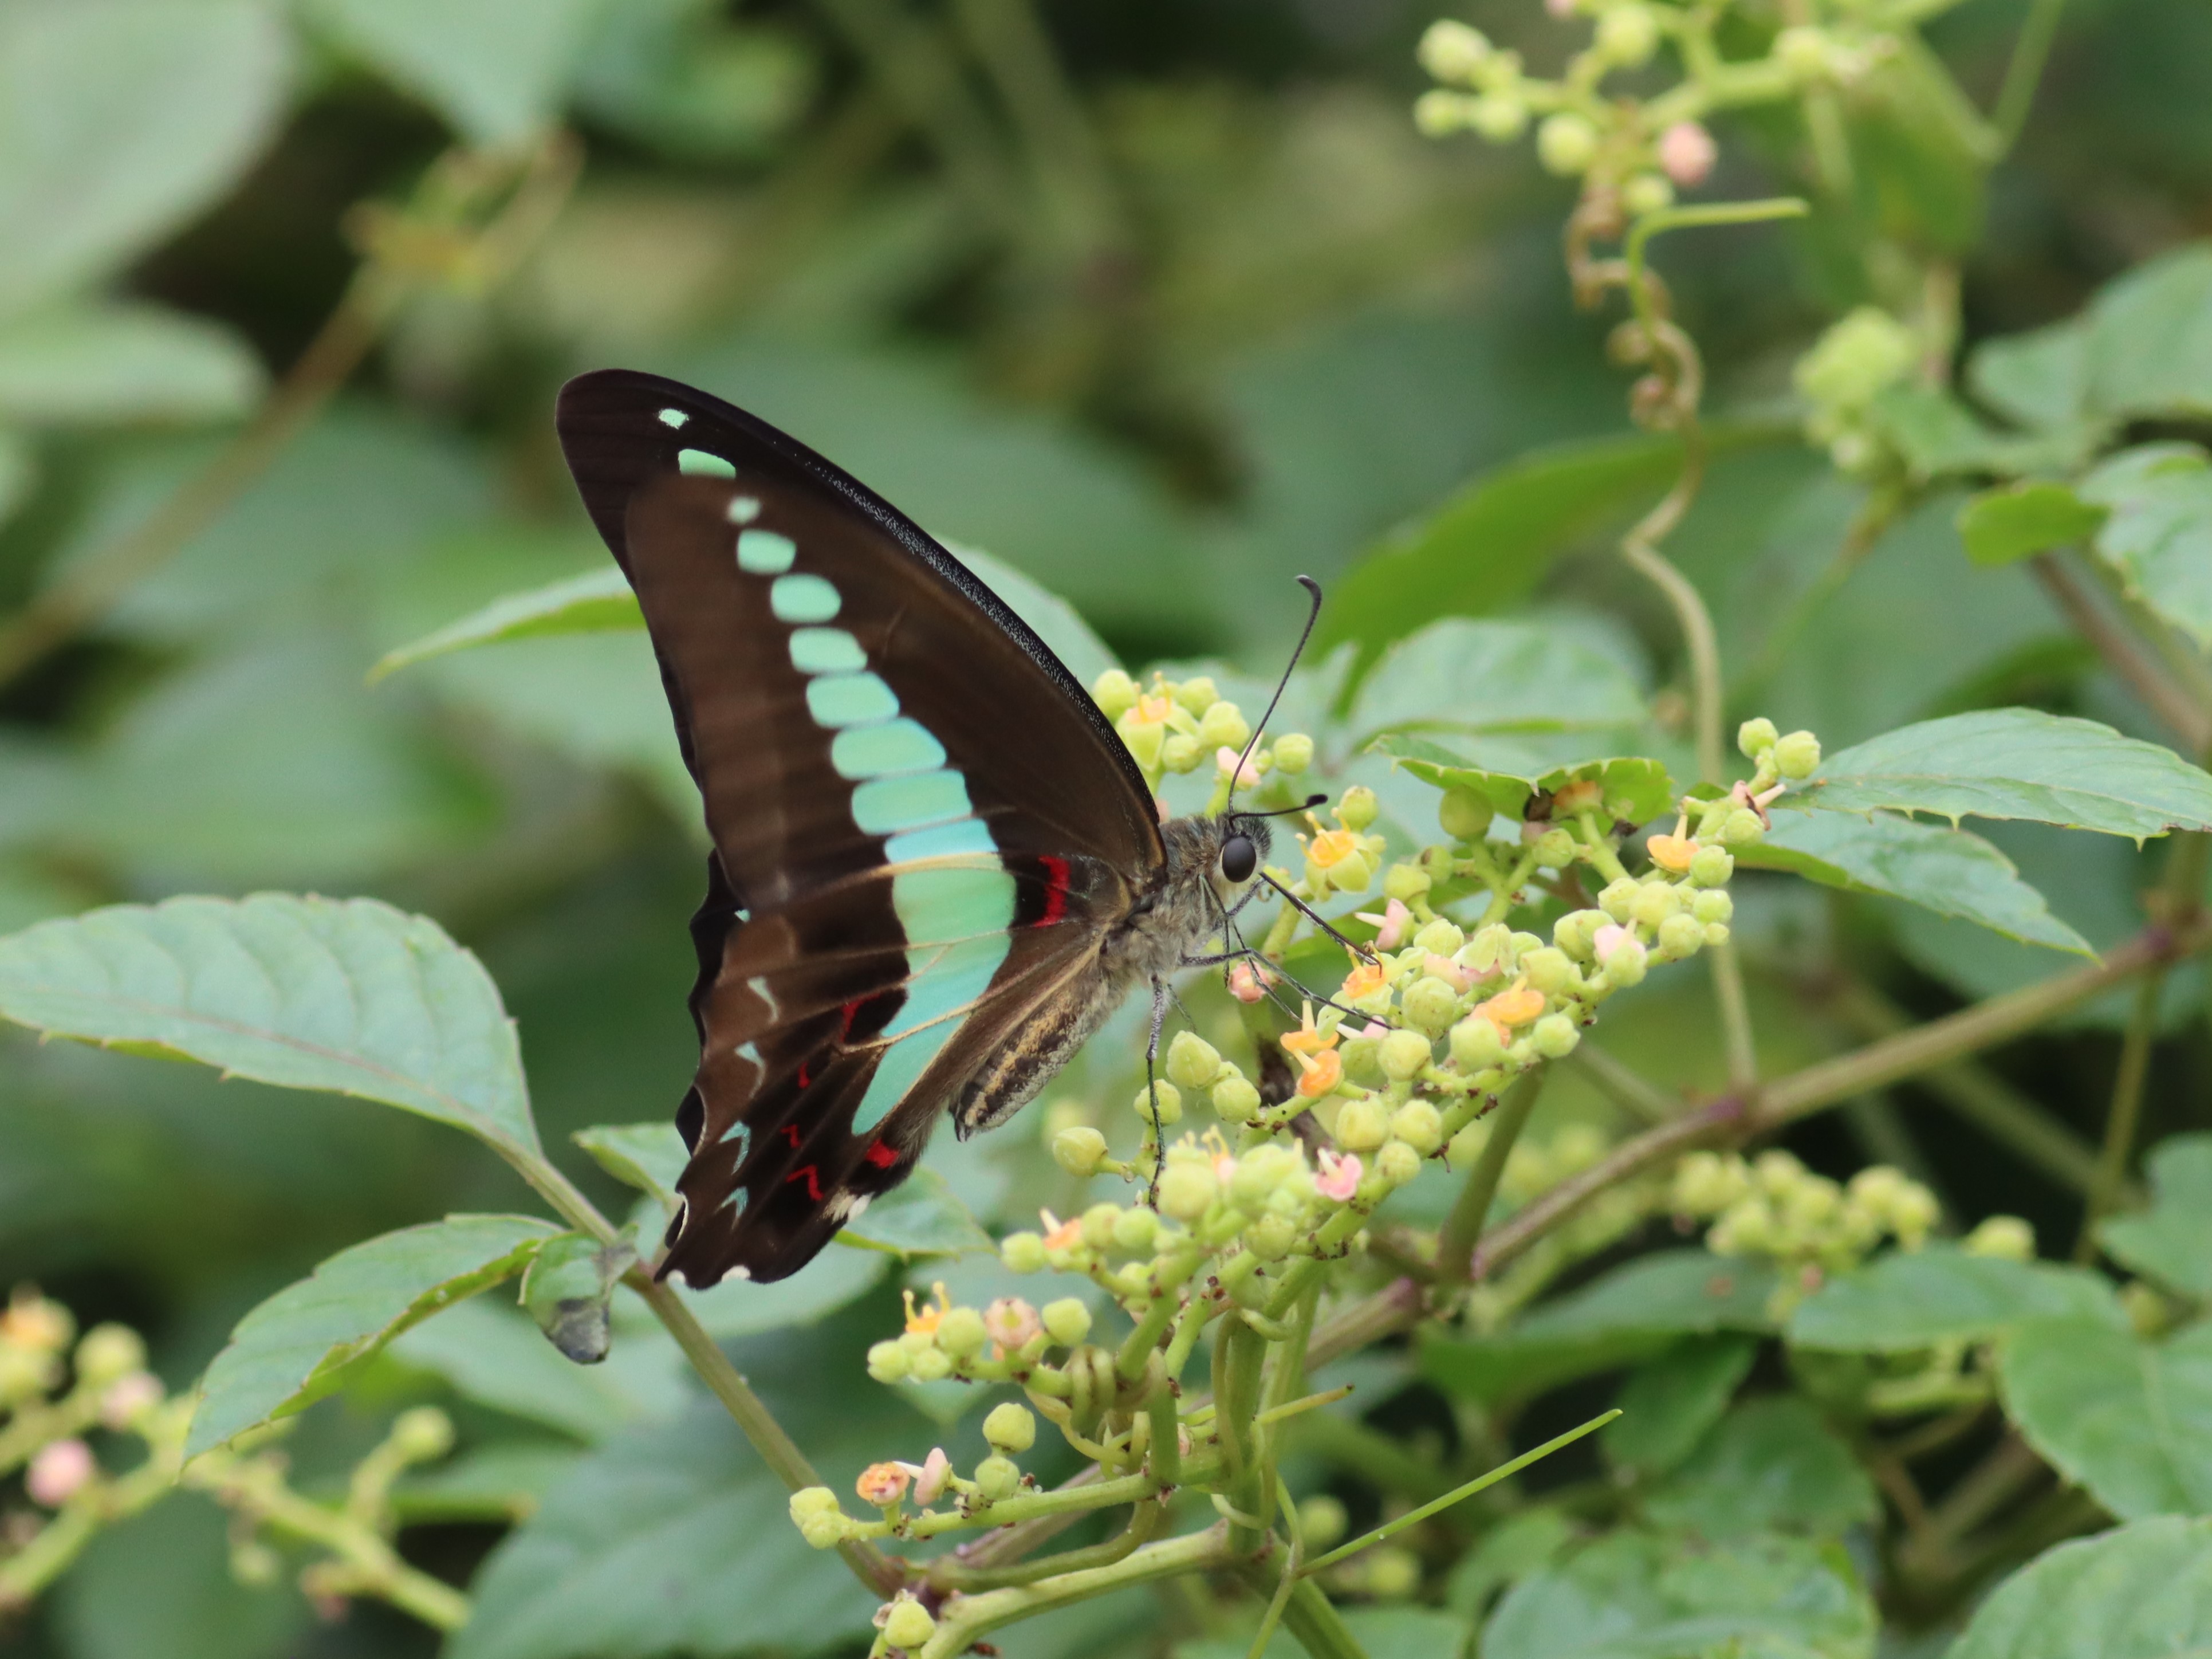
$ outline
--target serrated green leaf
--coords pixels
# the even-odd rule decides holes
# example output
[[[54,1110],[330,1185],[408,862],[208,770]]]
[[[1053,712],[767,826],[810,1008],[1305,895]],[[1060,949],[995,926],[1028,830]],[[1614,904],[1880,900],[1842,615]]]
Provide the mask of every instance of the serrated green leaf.
[[[2021,426],[2044,429],[2069,427],[2081,421],[2088,385],[2088,331],[2085,319],[2075,318],[2032,331],[1990,339],[1978,345],[1968,357],[1966,383],[1980,400]]]
[[[2079,460],[2083,437],[2068,433],[2022,436],[2003,434],[1984,424],[1952,392],[1913,384],[1893,386],[1876,395],[1871,410],[1877,426],[1901,455],[1915,477],[1924,482],[1954,476],[1993,475],[2008,477],[2042,469],[2067,466]]]
[[[1790,1343],[1801,1347],[1864,1352],[1904,1352],[1948,1342],[1986,1340],[2033,1320],[2070,1317],[2124,1330],[2127,1322],[2107,1279],[2083,1269],[2042,1262],[2027,1263],[1972,1255],[1949,1245],[1931,1244],[1918,1252],[1892,1251],[1828,1280],[1794,1310],[1785,1332]]]
[[[635,595],[620,568],[611,564],[606,569],[588,572],[521,592],[504,596],[428,635],[385,653],[368,676],[372,683],[410,665],[459,650],[506,641],[556,635],[641,630],[645,624]]]
[[[2106,519],[2104,510],[2082,500],[2065,484],[2039,481],[2018,483],[1976,494],[1960,509],[1955,524],[1970,561],[1984,567],[2000,565],[2082,541],[2095,532]]]
[[[329,1091],[376,1100],[459,1127],[514,1154],[538,1152],[514,1029],[483,966],[434,923],[373,900],[335,901],[264,893],[239,902],[186,896],[152,907],[120,905],[40,924],[0,940],[0,1016],[48,1034],[105,1045],[131,1044],[221,1067],[227,1073],[283,1087]]]
[[[2100,1229],[2099,1240],[2106,1255],[2124,1266],[2191,1296],[2212,1301],[2212,1133],[2175,1135],[2160,1143],[2148,1159],[2148,1173],[2154,1198],[2148,1212],[2108,1219]]]
[[[2197,242],[2149,260],[2121,276],[2100,293],[2089,309],[2090,347],[2089,402],[2098,411],[2112,416],[2200,416],[2212,411],[2212,244]]]
[[[2071,1482],[2083,1486],[2110,1512],[2125,1520],[2158,1514],[2202,1514],[2212,1510],[2212,1324],[2190,1327],[2160,1343],[2146,1342],[2123,1327],[2075,1319],[2033,1322],[2015,1331],[2001,1357],[2000,1376],[2007,1413],[2032,1447]]]
[[[1835,1538],[1853,1524],[1871,1522],[1880,1510],[1875,1489],[1847,1447],[1828,1430],[1813,1405],[1798,1395],[1784,1395],[1749,1401],[1733,1411],[1701,1441],[1683,1464],[1644,1500],[1647,1516],[1660,1525],[1690,1530],[1709,1540],[1735,1538],[1771,1530]]]
[[[2010,859],[1972,832],[1880,812],[1863,818],[1845,813],[1782,814],[1765,839],[1737,853],[1737,863],[1753,867],[1790,871],[1835,889],[1897,897],[1947,916],[1973,922],[2016,940],[2085,955],[2094,954],[2087,940],[2050,912],[2045,896],[2021,878]]]
[[[1607,1534],[1558,1565],[1525,1579],[1508,1592],[1482,1632],[1481,1659],[1686,1659],[1686,1656],[1755,1655],[1759,1659],[1873,1659],[1879,1627],[1877,1613],[1841,1547],[1765,1534],[1698,1548],[1675,1535],[1626,1528]]]
[[[1980,1605],[1947,1659],[2189,1659],[2212,1650],[2212,1520],[2158,1516],[2051,1547],[2006,1579]]]
[[[14,318],[0,327],[0,417],[35,424],[228,420],[250,412],[264,390],[265,374],[250,347],[230,329],[209,319],[144,303],[78,303]]]
[[[192,1456],[275,1418],[290,1415],[339,1385],[344,1371],[434,1313],[523,1271],[534,1253],[559,1231],[553,1224],[526,1216],[457,1216],[371,1239],[327,1260],[310,1276],[270,1297],[242,1319],[203,1378],[186,1449]]]
[[[908,1259],[993,1251],[993,1242],[940,1175],[927,1167],[917,1167],[901,1185],[874,1200],[859,1217],[848,1220],[836,1241]]]
[[[1680,1464],[1722,1418],[1758,1353],[1758,1342],[1743,1335],[1723,1334],[1686,1339],[1632,1372],[1617,1401],[1623,1416],[1603,1437],[1602,1449],[1615,1467],[1647,1480]]]
[[[1485,796],[1496,813],[1517,820],[1523,817],[1531,798],[1539,793],[1553,793],[1572,782],[1596,781],[1607,811],[1614,817],[1638,823],[1664,815],[1675,805],[1673,787],[1663,762],[1639,757],[1595,760],[1559,768],[1534,777],[1485,769],[1465,760],[1451,748],[1424,738],[1389,733],[1369,745],[1370,751],[1391,757],[1395,765],[1440,789],[1470,788]]]
[[[2172,830],[2212,828],[2212,778],[2166,748],[2125,737],[2099,723],[2023,708],[2004,708],[1955,715],[1900,728],[1829,757],[1813,779],[1782,797],[1782,806],[1843,811],[1912,811],[1956,820],[1967,816],[2030,820],[2142,839]]]
[[[611,1176],[637,1190],[651,1194],[672,1212],[677,1201],[677,1183],[689,1159],[689,1152],[672,1121],[662,1121],[614,1126],[599,1126],[574,1132],[570,1139],[593,1158]]]
[[[2082,498],[2111,509],[2094,544],[2097,556],[2118,573],[2130,592],[2151,610],[2206,647],[2212,648],[2212,462],[2192,444],[2162,443],[2139,447],[2112,456],[2080,484]]]
[[[1640,689],[1619,661],[1570,629],[1546,624],[1445,617],[1395,646],[1358,684],[1344,727],[1361,738],[1388,731],[1468,732],[1547,732],[1631,726],[1644,720],[1647,710]]]

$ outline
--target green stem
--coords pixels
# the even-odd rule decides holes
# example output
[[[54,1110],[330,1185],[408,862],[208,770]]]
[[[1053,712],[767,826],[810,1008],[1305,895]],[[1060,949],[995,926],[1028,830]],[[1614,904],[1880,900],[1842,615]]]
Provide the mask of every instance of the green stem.
[[[1340,1613],[1314,1582],[1302,1572],[1295,1581],[1283,1608],[1282,1621],[1297,1640],[1310,1659],[1366,1659],[1363,1650]],[[1255,1562],[1247,1571],[1247,1577],[1258,1588],[1265,1588],[1266,1565]]]
[[[1990,123],[2000,140],[1999,156],[2010,150],[2024,129],[2058,27],[2065,0],[2032,0],[2029,11],[2020,29]]]
[[[1438,1237],[1437,1273],[1440,1284],[1464,1284],[1473,1273],[1473,1252],[1485,1224],[1510,1152],[1528,1122],[1543,1086],[1547,1073],[1541,1067],[1516,1079],[1500,1104],[1488,1139],[1458,1196]]]
[[[2121,617],[2116,616],[2063,558],[2046,552],[2030,559],[2028,568],[2074,628],[2147,706],[2179,738],[2181,748],[2198,755],[2212,746],[2212,714],[2194,690],[2172,674],[2152,646]]]
[[[1214,1354],[1215,1426],[1222,1454],[1227,1498],[1237,1511],[1244,1516],[1265,1516],[1270,1504],[1261,1449],[1253,1425],[1258,1412],[1266,1343],[1233,1310],[1224,1316],[1216,1332]],[[1232,1522],[1229,1536],[1231,1549],[1241,1555],[1258,1549],[1265,1537],[1247,1526]]]
[[[1723,1030],[1728,1075],[1731,1090],[1746,1096],[1757,1088],[1759,1074],[1754,1032],[1750,1016],[1739,957],[1732,941],[1705,949]]]
[[[1627,1114],[1650,1126],[1668,1121],[1679,1114],[1684,1106],[1680,1097],[1668,1095],[1585,1036],[1567,1063],[1585,1075],[1597,1091]]]
[[[1063,1573],[1088,1571],[1116,1564],[1153,1539],[1168,1517],[1165,1500],[1140,1502],[1133,1507],[1128,1524],[1120,1534],[1102,1543],[1004,1567],[966,1567],[950,1557],[931,1564],[927,1576],[929,1583],[943,1589],[972,1595],[984,1590],[1028,1584]]]
[[[1036,1584],[990,1590],[951,1601],[929,1642],[921,1650],[916,1659],[955,1659],[989,1631],[1004,1625],[1133,1584],[1206,1571],[1231,1565],[1237,1555],[1228,1545],[1224,1522],[1201,1531],[1139,1548],[1114,1565],[1062,1573]]]

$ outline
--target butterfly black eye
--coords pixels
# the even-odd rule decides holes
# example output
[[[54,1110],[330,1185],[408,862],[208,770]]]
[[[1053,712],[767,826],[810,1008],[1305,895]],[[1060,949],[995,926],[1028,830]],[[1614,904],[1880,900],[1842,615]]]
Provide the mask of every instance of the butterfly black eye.
[[[1220,867],[1223,874],[1231,883],[1242,884],[1251,878],[1256,867],[1257,853],[1250,837],[1240,834],[1232,836],[1224,842],[1220,856]]]

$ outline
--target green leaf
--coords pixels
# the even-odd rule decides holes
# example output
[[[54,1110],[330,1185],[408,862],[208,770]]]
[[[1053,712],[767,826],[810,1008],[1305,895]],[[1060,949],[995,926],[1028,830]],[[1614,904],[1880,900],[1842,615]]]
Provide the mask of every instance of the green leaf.
[[[2212,1301],[2212,1133],[2171,1136],[2153,1150],[2148,1161],[2148,1172],[2154,1199],[2147,1212],[2108,1219],[2100,1229],[2099,1241],[2107,1256],[2189,1296]]]
[[[1875,1489],[1848,1448],[1829,1431],[1814,1406],[1798,1395],[1782,1395],[1748,1401],[1729,1414],[1644,1502],[1648,1516],[1661,1525],[1688,1529],[1712,1540],[1772,1530],[1834,1538],[1855,1523],[1872,1522],[1880,1510]]]
[[[482,147],[495,147],[528,139],[552,124],[561,112],[568,86],[578,71],[585,42],[608,0],[306,0],[300,9],[307,20],[368,64],[436,110],[462,137]]]
[[[1722,1418],[1758,1354],[1758,1342],[1735,1334],[1686,1339],[1631,1373],[1617,1401],[1623,1416],[1604,1436],[1602,1449],[1615,1467],[1645,1479],[1675,1468]]]
[[[451,1659],[564,1659],[681,1652],[707,1659],[764,1650],[800,1656],[866,1639],[877,1600],[859,1586],[835,1553],[810,1549],[788,1519],[787,1493],[718,1410],[702,1407],[669,1425],[631,1431],[586,1456],[548,1492],[538,1512],[500,1544],[476,1580],[473,1618],[449,1643]],[[808,1444],[826,1474],[841,1491],[865,1462],[897,1449],[875,1425],[865,1443],[849,1430],[836,1445]]]
[[[574,1132],[571,1139],[617,1180],[658,1199],[672,1212],[677,1205],[677,1183],[689,1159],[689,1152],[672,1121],[663,1121],[645,1123],[596,1127]]]
[[[2159,1516],[2053,1547],[2007,1578],[1982,1602],[1947,1659],[2185,1659],[2212,1650],[2212,1521]]]
[[[2103,509],[2087,502],[2064,484],[2048,482],[2020,482],[1972,495],[1959,512],[1957,527],[1969,559],[1978,566],[1996,566],[2083,541],[2096,532],[2106,517]]]
[[[2082,496],[2111,510],[2094,545],[2098,556],[2120,575],[2128,590],[2152,611],[2207,648],[2212,648],[2212,466],[2203,451],[2191,445],[2160,442],[2124,451],[2100,465],[2080,485]]]
[[[574,1446],[548,1438],[499,1441],[471,1449],[427,1469],[410,1470],[395,1485],[392,1505],[402,1524],[476,1522],[516,1524],[535,1511],[547,1490],[570,1469],[579,1453]]]
[[[904,1182],[877,1199],[836,1235],[836,1241],[909,1259],[993,1251],[993,1241],[955,1194],[943,1176],[927,1167],[917,1167]]]
[[[2081,421],[2087,392],[2089,332],[2085,320],[2076,318],[2027,332],[1987,340],[1975,348],[1967,362],[1966,381],[1977,398],[2002,415],[2027,428],[2044,429],[2067,428]]]
[[[1322,651],[1347,641],[1358,641],[1367,657],[1441,615],[1483,615],[1506,608],[1532,592],[1554,558],[1573,544],[1657,500],[1680,470],[1680,446],[1670,437],[1641,434],[1565,443],[1521,456],[1470,483],[1431,514],[1389,537],[1366,554],[1333,586],[1316,635]],[[1795,438],[1788,427],[1746,422],[1717,423],[1706,430],[1717,453]]]
[[[681,1291],[700,1324],[717,1340],[729,1340],[817,1322],[853,1301],[878,1282],[890,1265],[885,1250],[851,1249],[824,1253],[801,1273],[773,1283],[759,1284],[730,1279],[705,1291]]]
[[[391,1358],[400,1365],[438,1376],[464,1398],[594,1445],[641,1422],[669,1420],[680,1413],[692,1397],[684,1360],[667,1334],[630,1297],[616,1311],[614,1340],[603,1362],[585,1368],[561,1356],[528,1316],[510,1304],[483,1297],[404,1333],[392,1346]]]
[[[1899,898],[1947,916],[1971,921],[2021,942],[2089,955],[2093,949],[2080,934],[2050,913],[2044,896],[2021,878],[2011,860],[1985,840],[1970,832],[1881,812],[1860,819],[1846,813],[1783,814],[1764,841],[1737,854],[1737,863],[1754,867],[1790,871],[1832,888]]]
[[[1534,1505],[1506,1517],[1486,1532],[1451,1571],[1445,1591],[1445,1604],[1453,1611],[1470,1619],[1479,1617],[1495,1594],[1553,1562],[1577,1538],[1576,1528],[1555,1508]],[[1606,1434],[1607,1443],[1627,1419],[1624,1417]]]
[[[1639,823],[1663,815],[1674,805],[1674,787],[1662,762],[1639,757],[1595,760],[1558,768],[1534,777],[1488,770],[1466,762],[1449,747],[1421,738],[1389,733],[1370,744],[1370,751],[1391,757],[1395,765],[1440,789],[1470,788],[1486,797],[1494,812],[1521,820],[1533,795],[1555,793],[1571,783],[1595,781],[1600,784],[1607,811],[1613,817]]]
[[[233,330],[210,320],[145,303],[93,305],[80,303],[15,318],[0,325],[0,416],[33,424],[230,419],[249,413],[258,401],[266,381],[259,361]]]
[[[1782,805],[1858,813],[1886,810],[1924,812],[1957,821],[1965,816],[2025,819],[2142,839],[2175,829],[2212,828],[2212,778],[2166,748],[2127,738],[2096,722],[2008,708],[1950,716],[1900,728],[1827,758],[1814,779],[1782,797]]]
[[[4,524],[27,499],[38,479],[38,467],[29,445],[17,434],[0,430],[0,524]]]
[[[1402,1605],[1360,1607],[1346,1612],[1346,1624],[1360,1651],[1370,1659],[1462,1659],[1470,1632],[1463,1620],[1434,1608]]]
[[[1931,1244],[1917,1252],[1892,1251],[1829,1279],[1792,1313],[1786,1333],[1789,1342],[1799,1347],[1867,1352],[1904,1352],[1945,1343],[1984,1340],[2035,1320],[2057,1318],[2091,1321],[2123,1330],[2127,1322],[2107,1279],[2081,1268],[1971,1255],[1950,1245]]]
[[[431,634],[387,652],[369,672],[372,683],[412,664],[465,648],[506,641],[556,635],[641,630],[646,626],[635,595],[620,568],[611,565],[518,593],[503,596]]]
[[[273,8],[247,0],[103,0],[100,3],[0,7],[0,314],[11,313],[116,268],[197,215],[234,184],[261,149],[283,112],[291,59],[284,29]]]
[[[433,923],[372,900],[335,901],[264,893],[239,902],[187,896],[152,907],[120,905],[40,924],[0,940],[0,1016],[51,1035],[195,1060],[258,1082],[374,1098],[465,1129],[515,1156],[538,1152],[514,1029],[483,966]]]
[[[2163,1513],[2202,1514],[2212,1510],[2212,1324],[2191,1327],[2160,1343],[2149,1343],[2108,1323],[2073,1319],[2033,1322],[2016,1331],[2001,1355],[2000,1376],[2007,1412],[2027,1442],[2068,1480],[2083,1487],[2110,1512],[2125,1520]]]
[[[276,1418],[290,1415],[341,1384],[345,1370],[434,1313],[520,1273],[557,1228],[527,1216],[456,1216],[368,1240],[324,1261],[311,1276],[271,1296],[242,1319],[203,1378],[186,1450],[192,1456]]]
[[[1877,393],[1871,410],[1879,428],[1899,452],[1917,479],[1923,482],[1954,476],[1992,474],[2008,476],[2070,465],[2079,460],[2083,436],[2073,434],[2014,436],[1985,426],[1953,392],[1907,383]]]
[[[313,1613],[291,1583],[249,1586],[232,1572],[234,1522],[210,1496],[179,1489],[137,1515],[102,1526],[52,1593],[46,1616],[70,1659],[140,1659],[155,1653],[165,1659],[283,1659],[313,1641]]]
[[[1616,659],[1599,650],[1573,630],[1555,625],[1446,617],[1395,645],[1359,683],[1344,725],[1360,738],[1397,730],[1462,732],[1551,732],[1637,725],[1646,717],[1643,692]]]
[[[2100,291],[2090,309],[2090,403],[2098,411],[2112,416],[2193,416],[2212,413],[2212,244],[2199,241],[2144,263]]]
[[[1716,1659],[1724,1655],[1752,1659],[1873,1659],[1880,1620],[1842,1547],[1784,1535],[1756,1535],[1698,1548],[1677,1536],[1624,1528],[1604,1536],[1559,1565],[1524,1580],[1508,1592],[1482,1633],[1481,1659]]]

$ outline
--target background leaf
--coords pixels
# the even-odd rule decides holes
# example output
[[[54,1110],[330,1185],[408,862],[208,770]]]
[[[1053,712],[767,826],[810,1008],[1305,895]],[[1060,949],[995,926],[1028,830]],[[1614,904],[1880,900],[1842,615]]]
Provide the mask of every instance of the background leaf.
[[[0,416],[34,423],[227,419],[250,413],[263,392],[265,378],[259,361],[235,332],[206,319],[155,306],[106,304],[46,309],[0,324]]]
[[[1981,1604],[1948,1659],[2181,1659],[2212,1646],[2212,1520],[2159,1518],[2136,1522],[2094,1537],[2062,1543],[2013,1574]]]
[[[2115,416],[2200,415],[2212,411],[2212,245],[2198,242],[2171,251],[2124,274],[2100,293],[2089,313],[2090,347],[2089,400],[2100,411]]]
[[[2194,1326],[2158,1343],[2147,1343],[2124,1328],[2076,1319],[2035,1322],[2016,1331],[2002,1353],[2000,1372],[2007,1413],[2039,1455],[2123,1520],[2163,1513],[2203,1514],[2212,1508],[2212,1325]]]
[[[1795,1310],[1787,1326],[1788,1340],[1796,1346],[1864,1352],[1902,1352],[1946,1343],[1984,1340],[2035,1319],[2089,1320],[2115,1330],[2125,1330],[2127,1321],[2107,1280],[2080,1268],[1972,1255],[1948,1244],[1932,1243],[1916,1252],[1893,1250],[1830,1279]]]
[[[2041,552],[2069,546],[2091,536],[2104,521],[2105,514],[2063,484],[2047,482],[2027,482],[1983,492],[1971,498],[1960,510],[1956,525],[1969,559],[1979,566],[2001,565]]]
[[[1727,1415],[1644,1502],[1648,1517],[1661,1526],[1684,1528],[1711,1540],[1740,1538],[1771,1530],[1835,1538],[1850,1526],[1875,1520],[1880,1504],[1872,1481],[1808,1401],[1792,1395],[1748,1401]]]
[[[2099,1240],[2107,1256],[2189,1296],[2212,1301],[2212,1134],[2200,1133],[2168,1137],[2151,1152],[2146,1164],[2154,1200],[2146,1212],[2109,1218],[2100,1229]]]
[[[2122,452],[2097,468],[2081,484],[2082,498],[2111,509],[2095,543],[2096,552],[2121,576],[2129,591],[2161,617],[2194,639],[2200,647],[2212,647],[2212,460],[2193,445],[2153,444]]]
[[[1603,1435],[1603,1450],[1616,1467],[1644,1478],[1664,1473],[1681,1462],[1722,1418],[1758,1354],[1757,1341],[1734,1334],[1686,1339],[1631,1372],[1617,1402],[1623,1414]]]
[[[1638,725],[1646,714],[1642,691],[1616,659],[1593,647],[1585,637],[1565,628],[1540,624],[1445,618],[1395,645],[1360,682],[1344,724],[1360,738],[1395,730],[1462,732],[1547,732]]]

